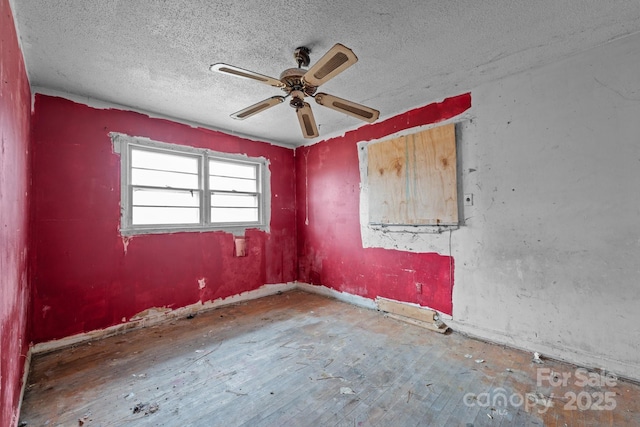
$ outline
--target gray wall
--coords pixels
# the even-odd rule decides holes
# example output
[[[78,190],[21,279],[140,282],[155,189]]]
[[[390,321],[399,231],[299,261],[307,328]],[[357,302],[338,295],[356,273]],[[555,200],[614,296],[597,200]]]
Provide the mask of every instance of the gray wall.
[[[544,67],[515,75],[472,90],[472,108],[459,128],[459,152],[463,192],[474,194],[474,205],[462,207],[466,225],[459,230],[437,234],[388,233],[382,236],[362,225],[364,246],[395,247],[416,251],[451,253],[455,259],[454,313],[448,323],[460,331],[591,367],[604,368],[623,376],[640,379],[640,67],[640,33]]]

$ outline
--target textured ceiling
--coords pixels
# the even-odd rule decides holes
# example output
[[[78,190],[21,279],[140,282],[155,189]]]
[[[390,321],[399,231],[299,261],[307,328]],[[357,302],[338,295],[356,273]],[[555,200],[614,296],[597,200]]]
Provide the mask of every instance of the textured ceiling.
[[[209,0],[163,1],[157,0],[53,0],[14,0],[12,4],[32,86],[113,103],[257,139],[295,146],[308,142],[302,138],[295,112],[285,103],[243,121],[231,120],[229,114],[269,97],[283,94],[279,89],[209,71],[209,64],[223,62],[277,78],[283,69],[294,67],[293,50],[302,44],[310,48],[312,64],[338,41],[352,49],[360,61],[321,87],[322,91],[379,109],[381,121],[401,112],[471,90],[482,83],[553,61],[619,37],[640,31],[640,2],[636,0],[603,1],[599,0],[445,0],[311,0],[307,1]],[[322,140],[361,126],[363,122],[311,102]]]

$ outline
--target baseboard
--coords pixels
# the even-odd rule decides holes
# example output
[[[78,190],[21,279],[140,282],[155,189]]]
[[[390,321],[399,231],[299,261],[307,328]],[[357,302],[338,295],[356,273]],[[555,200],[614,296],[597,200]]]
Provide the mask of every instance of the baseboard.
[[[257,289],[232,296],[202,303],[200,302],[173,310],[165,307],[150,308],[135,316],[124,323],[101,329],[74,335],[60,339],[39,343],[31,347],[30,351],[34,354],[42,354],[83,343],[116,335],[142,328],[155,325],[178,318],[205,312],[220,307],[296,289],[329,297],[366,309],[379,310],[375,300],[357,295],[339,291],[320,285],[314,285],[302,282],[288,282],[290,283],[265,285]]]
[[[32,357],[32,347],[29,348],[25,357],[24,369],[22,379],[20,394],[18,404],[17,413],[17,418],[14,423],[14,425],[18,426],[19,419],[21,412],[21,408],[24,396],[28,382],[28,377],[30,372],[30,368]]]
[[[476,339],[483,341],[506,346],[531,353],[538,352],[544,357],[596,371],[603,370],[614,374],[619,378],[627,380],[635,383],[640,383],[640,377],[638,377],[640,370],[640,366],[615,360],[610,358],[598,355],[586,353],[583,351],[567,347],[557,347],[542,343],[536,343],[514,337],[495,330],[474,326],[461,322],[450,320],[446,323],[455,331]]]
[[[289,283],[264,285],[260,288],[235,295],[210,301],[196,303],[173,310],[165,307],[151,308],[133,317],[127,322],[102,329],[74,335],[60,339],[36,344],[31,349],[33,354],[38,354],[50,352],[82,343],[121,334],[133,330],[160,324],[171,320],[201,313],[224,306],[238,303],[296,289],[298,283],[290,282]]]
[[[375,300],[356,295],[338,291],[325,286],[308,284],[309,283],[296,282],[296,288],[306,292],[313,293],[333,298],[359,307],[376,310],[378,309]]]

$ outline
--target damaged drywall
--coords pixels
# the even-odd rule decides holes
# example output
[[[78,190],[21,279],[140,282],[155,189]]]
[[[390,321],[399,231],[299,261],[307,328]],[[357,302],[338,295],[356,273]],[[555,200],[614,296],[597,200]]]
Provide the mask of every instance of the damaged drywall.
[[[465,193],[473,193],[473,206],[465,206],[465,226],[452,234],[456,281],[452,327],[482,337],[586,366],[604,368],[619,375],[640,379],[640,365],[637,344],[640,340],[640,315],[637,307],[640,295],[637,279],[640,275],[640,204],[635,196],[640,178],[640,106],[638,94],[640,70],[637,58],[640,35],[636,34],[604,45],[560,62],[485,85],[474,90],[473,120],[465,125],[462,148]]]
[[[63,338],[35,344],[33,348],[33,353],[45,353],[85,342],[108,337],[136,329],[155,325],[178,318],[192,317],[203,312],[228,305],[289,291],[296,288],[296,283],[286,283],[265,285],[257,289],[224,298],[199,302],[175,309],[167,307],[154,307],[144,310],[128,319],[122,318],[120,324],[69,336]]]

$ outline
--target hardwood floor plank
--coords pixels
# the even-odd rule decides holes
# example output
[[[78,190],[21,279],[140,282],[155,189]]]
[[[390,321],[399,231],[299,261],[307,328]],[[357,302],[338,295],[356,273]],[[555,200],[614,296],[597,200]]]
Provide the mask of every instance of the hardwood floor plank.
[[[395,365],[386,365],[379,373],[370,372],[362,399],[352,410],[345,413],[339,421],[340,426],[351,422],[360,423],[364,425],[372,425],[385,415],[389,408],[395,401],[404,397],[408,391],[406,384],[416,377],[416,373],[436,362],[444,352],[444,349],[430,347],[421,352],[407,351],[404,345],[399,345],[386,349],[384,358],[387,362],[394,361]],[[390,319],[394,324],[399,321]]]

